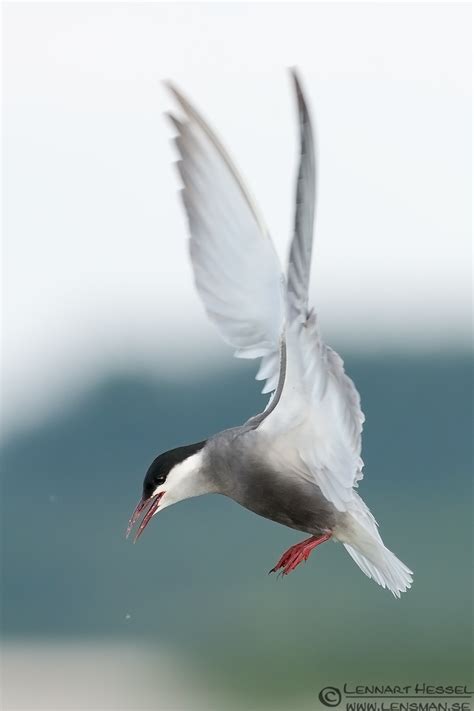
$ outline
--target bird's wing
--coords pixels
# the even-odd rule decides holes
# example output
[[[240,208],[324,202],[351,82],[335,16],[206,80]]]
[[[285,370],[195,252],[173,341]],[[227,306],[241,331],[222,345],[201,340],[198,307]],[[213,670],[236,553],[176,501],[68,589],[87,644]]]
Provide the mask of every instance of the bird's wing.
[[[352,381],[345,373],[342,359],[336,352],[324,344],[320,336],[315,313],[305,317],[297,318],[288,326],[286,339],[287,357],[286,376],[281,396],[276,407],[262,425],[273,437],[277,448],[280,441],[286,450],[294,452],[293,463],[296,472],[313,478],[326,498],[340,511],[352,509],[354,505],[354,487],[362,477],[361,436],[364,417],[360,407],[359,395]]]
[[[287,274],[287,304],[290,320],[307,311],[312,249],[316,194],[316,163],[313,131],[308,110],[296,70],[292,69],[291,73],[297,101],[300,136],[300,159],[297,180],[293,238],[290,247]],[[276,352],[263,357],[256,379],[266,380],[263,393],[272,391],[277,383],[280,369],[280,360]]]
[[[281,345],[284,339],[286,308],[285,299],[286,283],[271,239],[244,184],[225,149],[202,117],[177,88],[167,84],[183,114],[182,120],[170,115],[177,132],[175,140],[180,156],[177,166],[183,183],[182,196],[190,227],[190,251],[196,286],[210,319],[215,323],[225,341],[234,348],[236,357],[251,358],[264,358],[263,366],[268,372],[267,392],[275,390],[278,380]]]
[[[294,231],[289,254],[287,278],[288,299],[291,311],[295,315],[307,312],[308,294],[311,264],[316,197],[316,169],[315,146],[311,120],[297,72],[293,69],[291,73],[296,94],[300,132],[300,159],[297,179],[294,224]]]
[[[320,336],[315,313],[307,308],[315,206],[316,173],[313,135],[309,113],[297,75],[293,72],[300,121],[301,153],[296,195],[295,229],[290,251],[288,270],[289,323],[287,330],[287,355],[286,378],[278,405],[261,426],[272,433],[285,451],[294,450],[293,467],[298,469],[300,474],[313,477],[325,496],[342,512],[355,505],[353,487],[362,477],[361,435],[364,416],[360,408],[359,395],[352,381],[345,373],[342,360],[337,353],[324,344]]]

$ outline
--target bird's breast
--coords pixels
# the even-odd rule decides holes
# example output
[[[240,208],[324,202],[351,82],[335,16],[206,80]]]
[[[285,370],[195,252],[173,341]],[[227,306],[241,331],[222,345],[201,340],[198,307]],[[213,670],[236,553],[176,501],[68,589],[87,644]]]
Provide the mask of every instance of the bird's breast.
[[[326,500],[318,486],[309,477],[305,478],[295,472],[284,462],[278,463],[268,450],[259,445],[257,434],[250,433],[249,437],[236,438],[223,447],[215,449],[218,453],[213,462],[213,467],[220,480],[218,490],[246,508],[264,517],[292,528],[315,535],[332,530],[335,524],[335,511],[333,505]]]

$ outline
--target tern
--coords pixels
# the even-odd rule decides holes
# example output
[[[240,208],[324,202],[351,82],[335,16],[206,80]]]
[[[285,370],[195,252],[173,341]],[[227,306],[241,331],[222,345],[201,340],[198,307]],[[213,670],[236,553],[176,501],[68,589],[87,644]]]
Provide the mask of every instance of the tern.
[[[137,525],[136,541],[158,511],[191,497],[212,493],[225,495],[256,514],[310,535],[284,553],[270,572],[291,573],[320,544],[331,539],[341,542],[355,562],[367,576],[399,598],[412,584],[412,572],[383,544],[375,518],[355,489],[362,478],[361,437],[364,418],[357,389],[344,370],[342,358],[321,340],[315,311],[307,305],[316,201],[316,167],[315,146],[310,114],[296,70],[291,73],[297,101],[300,136],[300,152],[294,224],[286,274],[282,270],[272,240],[253,200],[231,158],[206,121],[177,87],[168,81],[167,85],[179,111],[168,115],[176,132],[174,139],[180,156],[177,164],[183,187],[181,193],[189,225],[189,248],[196,287],[211,321],[239,358],[261,359],[256,378],[265,381],[263,392],[271,395],[267,407],[242,425],[218,433],[203,441],[161,453],[151,464],[144,479],[142,496],[129,522],[127,534]]]

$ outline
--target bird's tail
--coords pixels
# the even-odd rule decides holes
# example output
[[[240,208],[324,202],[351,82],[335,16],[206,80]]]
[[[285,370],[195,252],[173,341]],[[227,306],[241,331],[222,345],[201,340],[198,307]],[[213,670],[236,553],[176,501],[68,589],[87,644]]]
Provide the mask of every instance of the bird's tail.
[[[403,563],[388,549],[384,545],[374,541],[371,546],[363,546],[345,543],[344,546],[350,555],[364,573],[384,588],[387,587],[396,597],[400,597],[400,594],[410,588],[413,580],[412,571]]]
[[[342,542],[350,555],[364,573],[384,588],[388,588],[397,597],[411,587],[413,579],[412,571],[403,563],[384,545],[377,528],[377,525],[372,515],[361,499],[357,497],[357,507],[346,520],[346,526],[335,535]]]

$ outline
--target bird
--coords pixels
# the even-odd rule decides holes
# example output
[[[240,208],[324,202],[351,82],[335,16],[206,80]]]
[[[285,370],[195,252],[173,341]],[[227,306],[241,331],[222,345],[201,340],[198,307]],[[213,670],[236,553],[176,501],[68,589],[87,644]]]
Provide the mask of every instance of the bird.
[[[322,340],[315,310],[309,304],[309,289],[317,190],[317,169],[315,140],[310,113],[297,69],[289,70],[296,100],[299,131],[299,163],[297,172],[294,226],[285,274],[267,228],[235,164],[209,124],[175,84],[166,82],[176,109],[168,113],[179,158],[176,163],[182,185],[180,192],[189,228],[189,250],[195,285],[209,318],[238,358],[261,360],[256,378],[264,381],[263,393],[271,395],[265,408],[243,424],[218,432],[205,440],[166,451],[155,458],[146,473],[140,500],[128,522],[127,537],[136,525],[136,542],[154,516],[165,508],[189,498],[212,493],[223,494],[254,513],[310,536],[288,548],[270,571],[286,576],[307,559],[316,547],[331,539],[342,544],[363,573],[397,597],[412,586],[412,571],[384,545],[374,516],[356,490],[363,476],[361,437],[364,420],[358,391],[344,369],[343,359]]]

